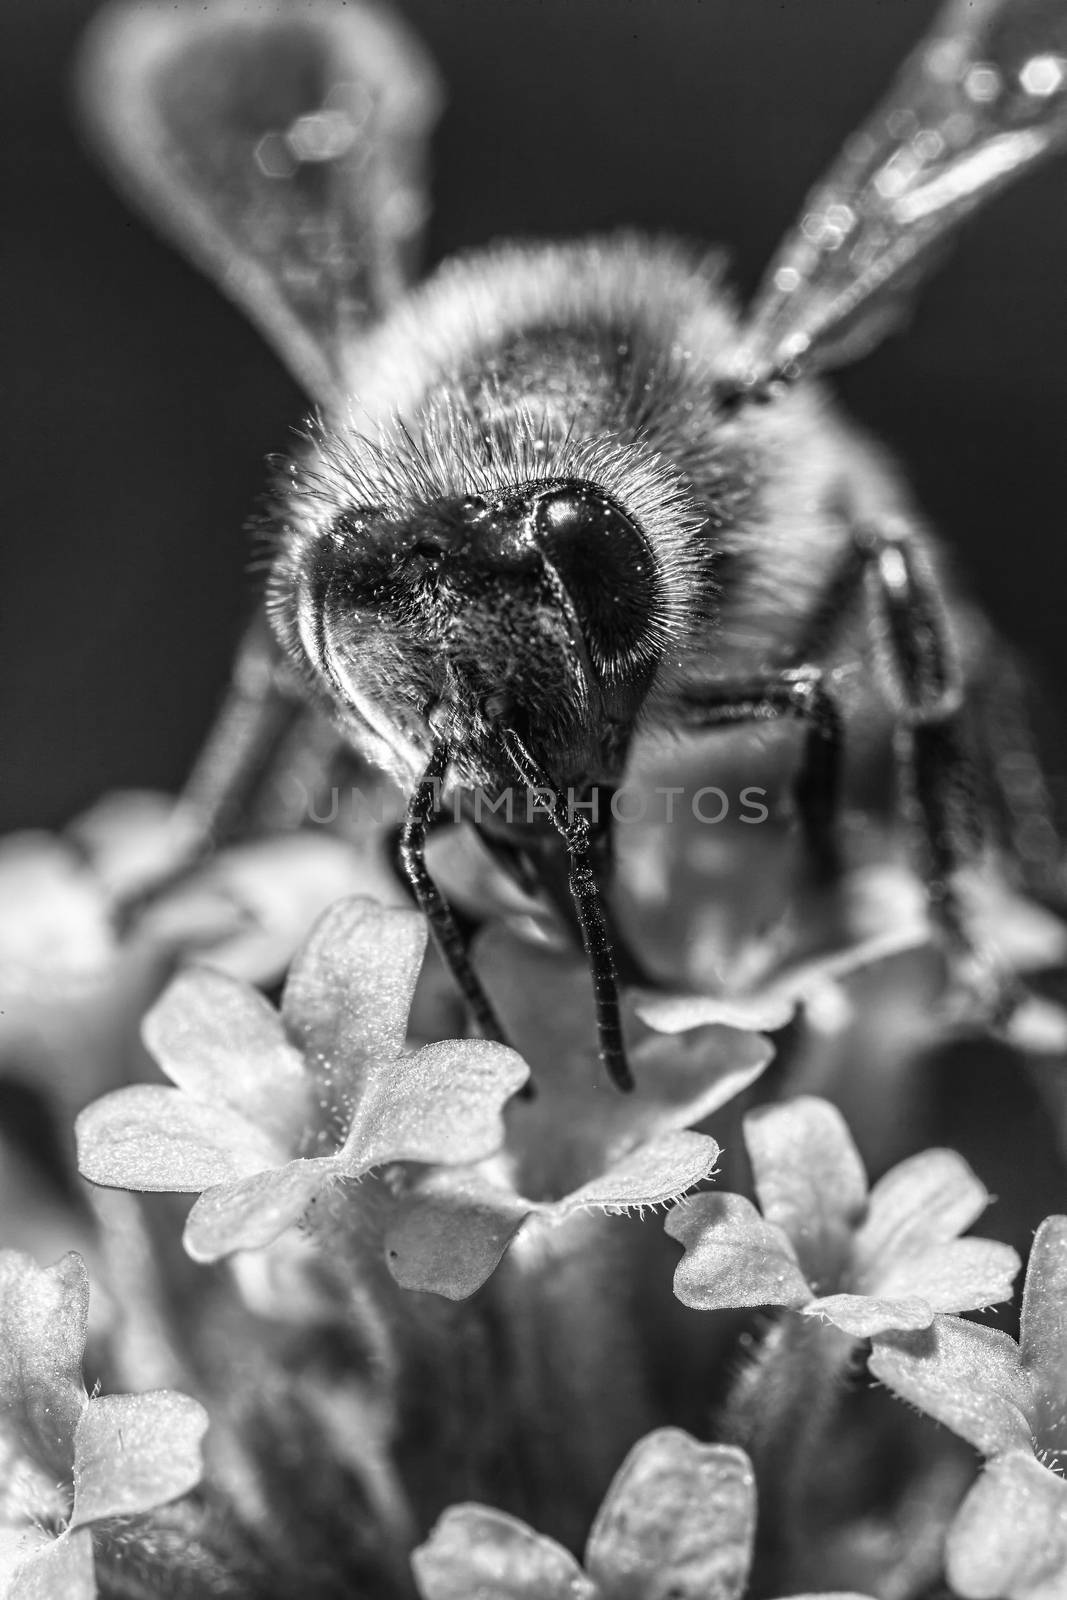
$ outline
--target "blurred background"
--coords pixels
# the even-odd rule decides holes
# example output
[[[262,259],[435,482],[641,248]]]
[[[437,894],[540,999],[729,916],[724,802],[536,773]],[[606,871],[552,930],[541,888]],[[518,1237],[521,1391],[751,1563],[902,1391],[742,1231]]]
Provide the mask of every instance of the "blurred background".
[[[70,111],[69,75],[79,33],[91,9],[83,0],[40,0],[4,9],[0,54],[10,70],[5,92],[3,276],[6,329],[0,668],[0,827],[58,824],[107,788],[179,784],[224,683],[231,648],[254,597],[245,524],[263,488],[263,457],[286,446],[305,398],[233,307],[129,213],[81,149]],[[933,15],[933,0],[558,0],[404,0],[400,6],[435,54],[451,96],[435,149],[436,186],[427,262],[505,235],[564,236],[626,223],[727,244],[737,284],[748,292],[808,189]],[[925,294],[910,329],[835,382],[846,405],[894,447],[921,499],[997,624],[1025,648],[1055,705],[1067,684],[1067,639],[1060,612],[1067,564],[1067,160],[1011,191],[973,224]]]

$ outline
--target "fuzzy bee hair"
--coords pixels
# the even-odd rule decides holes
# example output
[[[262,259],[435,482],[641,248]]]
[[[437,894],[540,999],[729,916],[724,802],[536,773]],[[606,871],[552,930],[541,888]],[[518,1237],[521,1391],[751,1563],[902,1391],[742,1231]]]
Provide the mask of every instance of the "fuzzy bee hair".
[[[352,512],[375,509],[396,522],[415,520],[427,507],[468,496],[490,501],[524,487],[577,480],[593,483],[647,534],[659,574],[644,647],[660,666],[649,707],[661,704],[688,659],[783,636],[805,593],[816,590],[834,556],[834,539],[816,528],[843,472],[869,495],[880,496],[891,478],[809,385],[735,422],[716,400],[737,339],[734,306],[723,280],[723,257],[675,242],[624,234],[563,244],[505,246],[451,261],[345,352],[351,399],[311,420],[304,449],[281,472],[275,506],[269,604],[275,627],[290,657],[302,656],[300,598],[314,565],[361,555],[347,520]],[[728,572],[730,608],[720,616],[719,595]]]
[[[721,495],[707,496],[707,487],[727,481],[711,440],[686,440],[686,411],[707,397],[718,377],[711,352],[725,347],[731,327],[725,301],[714,296],[720,276],[717,259],[629,237],[547,247],[510,246],[451,264],[401,304],[396,313],[355,347],[348,361],[353,396],[343,415],[318,415],[310,428],[307,451],[291,466],[279,505],[279,536],[271,582],[272,610],[284,639],[292,636],[294,579],[324,543],[338,550],[345,537],[339,521],[353,509],[376,508],[400,522],[437,503],[470,496],[491,502],[522,487],[574,481],[593,483],[646,534],[655,553],[659,582],[648,626],[647,649],[658,656],[686,644],[707,627],[714,591],[710,531],[727,516]]]

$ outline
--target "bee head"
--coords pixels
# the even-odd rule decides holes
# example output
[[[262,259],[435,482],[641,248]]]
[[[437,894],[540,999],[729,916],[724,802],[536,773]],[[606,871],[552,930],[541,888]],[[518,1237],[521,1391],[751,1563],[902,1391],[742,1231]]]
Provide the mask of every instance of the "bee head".
[[[653,548],[642,528],[595,482],[566,478],[513,486],[495,494],[444,497],[396,513],[371,507],[346,510],[335,517],[327,537],[305,543],[283,627],[342,715],[354,720],[399,777],[410,778],[435,738],[450,745],[466,782],[491,785],[500,778],[500,730],[512,727],[559,783],[585,779],[615,766],[661,656],[661,577]]]

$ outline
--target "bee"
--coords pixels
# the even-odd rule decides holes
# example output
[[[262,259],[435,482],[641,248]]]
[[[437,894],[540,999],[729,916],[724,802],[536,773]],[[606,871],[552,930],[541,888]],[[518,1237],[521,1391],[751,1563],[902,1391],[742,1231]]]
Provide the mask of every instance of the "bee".
[[[263,618],[240,647],[232,690],[184,795],[207,840],[248,806],[297,703],[411,795],[398,846],[401,866],[480,1028],[499,1031],[456,918],[426,866],[426,837],[450,790],[489,797],[480,828],[519,873],[565,867],[574,919],[588,955],[602,1064],[620,1089],[631,1084],[619,1019],[618,965],[607,913],[611,843],[590,799],[620,786],[638,741],[654,730],[711,731],[753,723],[795,722],[800,743],[794,794],[802,837],[821,877],[838,874],[845,753],[892,749],[945,948],[992,1016],[1007,1006],[1007,985],[981,964],[956,881],[989,848],[990,825],[976,797],[964,620],[937,549],[891,466],[836,409],[819,375],[870,350],[899,318],[944,241],[972,212],[1067,141],[1067,4],[1062,0],[950,0],[882,102],[809,197],[747,311],[737,310],[715,256],[678,243],[625,235],[563,243],[502,245],[451,262],[415,285],[425,146],[440,103],[436,77],[417,42],[389,14],[326,0],[263,9],[228,0],[186,9],[157,1],[108,8],[90,30],[80,75],[88,128],[130,198],[248,313],[316,404],[305,441],[279,477]],[[498,823],[499,799],[516,784],[538,798],[529,816]]]

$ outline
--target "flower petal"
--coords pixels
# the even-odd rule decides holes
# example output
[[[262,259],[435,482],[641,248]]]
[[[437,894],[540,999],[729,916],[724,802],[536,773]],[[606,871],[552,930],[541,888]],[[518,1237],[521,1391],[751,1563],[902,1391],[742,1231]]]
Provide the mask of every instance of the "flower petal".
[[[284,990],[281,1012],[288,1032],[304,1054],[310,1069],[326,1083],[338,1102],[352,1112],[364,1095],[367,1064],[393,1062],[403,1051],[410,1008],[428,937],[424,919],[418,912],[386,908],[363,896],[337,901],[316,924],[295,959]]]
[[[300,945],[317,918],[342,896],[376,891],[365,850],[355,849],[351,840],[321,831],[306,831],[274,835],[229,846],[210,859],[191,882],[186,893],[171,894],[150,926],[162,921],[164,929],[182,916],[183,900],[197,899],[213,910],[217,929],[205,958],[214,969],[257,986],[272,985],[283,977]],[[399,902],[404,891],[394,876],[393,888]]]
[[[116,950],[107,899],[94,875],[68,846],[45,832],[28,831],[0,839],[0,1019],[9,1006],[27,1002],[55,1006],[89,994],[108,973]]]
[[[729,1446],[701,1444],[679,1429],[662,1428],[646,1436],[631,1451],[610,1486],[590,1533],[585,1564],[600,1593],[614,1600],[669,1600],[673,1596],[699,1596],[701,1600],[737,1600],[744,1592],[752,1552],[756,1515],[756,1494],[752,1466],[744,1452]]]
[[[223,1183],[206,1190],[190,1211],[183,1237],[185,1248],[194,1261],[211,1262],[237,1251],[264,1248],[300,1219],[332,1179],[345,1175],[337,1157],[294,1160],[286,1165],[258,1172],[232,1183]]]
[[[521,922],[528,929],[536,927],[541,937],[558,936],[559,918],[543,886],[519,883],[486,844],[480,833],[470,821],[460,821],[458,825],[434,830],[426,842],[427,865],[434,882],[439,885],[450,906],[466,913],[479,923],[491,920],[496,924]]]
[[[650,1132],[690,1127],[715,1113],[758,1079],[774,1056],[774,1045],[763,1035],[724,1025],[708,1025],[681,1034],[653,1033],[639,1040],[631,1053],[631,1063],[637,1083],[636,1094],[659,1103],[659,1113],[647,1123]]]
[[[267,1135],[234,1110],[193,1100],[181,1090],[141,1083],[117,1090],[95,1102],[80,1114],[75,1125],[80,1172],[90,1181],[108,1187],[148,1191],[198,1192],[217,1184],[231,1182],[278,1164],[286,1154]]]
[[[517,1519],[490,1507],[469,1504],[454,1506],[444,1513],[427,1539],[411,1556],[418,1589],[424,1600],[532,1600],[595,1600],[595,1590],[569,1553],[554,1541],[538,1534]]]
[[[0,1410],[28,1458],[61,1480],[68,1480],[74,1455],[75,1430],[87,1400],[81,1372],[86,1336],[89,1298],[88,1274],[82,1258],[71,1251],[52,1267],[41,1270],[30,1257],[16,1250],[0,1250]]]
[[[17,1571],[37,1559],[55,1543],[53,1536],[35,1523],[16,1527],[0,1526],[0,1596],[7,1600],[11,1591],[9,1587]]]
[[[73,1529],[108,1517],[134,1515],[155,1509],[191,1491],[200,1480],[203,1469],[200,1444],[209,1422],[204,1408],[192,1398],[168,1390],[142,1394],[99,1397],[91,1400],[80,1418],[75,1440]]]
[[[675,1271],[674,1292],[685,1305],[704,1310],[774,1305],[801,1306],[811,1299],[811,1291],[801,1272],[793,1248],[783,1231],[764,1220],[748,1200],[739,1195],[702,1193],[671,1209],[664,1230],[685,1247],[685,1255]]]
[[[194,1101],[229,1108],[283,1141],[299,1139],[307,1113],[308,1080],[299,1054],[286,1039],[279,1013],[256,990],[228,975],[205,968],[191,968],[178,974],[143,1020],[143,1041],[169,1078]]]
[[[719,1155],[719,1146],[709,1136],[681,1131],[650,1140],[639,1146],[600,1175],[553,1203],[541,1203],[533,1208],[540,1215],[562,1218],[583,1210],[623,1211],[669,1203],[677,1200],[697,1183],[711,1176]]]
[[[804,1275],[816,1291],[835,1291],[851,1253],[853,1233],[864,1220],[867,1200],[867,1175],[842,1115],[830,1102],[803,1096],[791,1102],[750,1113],[744,1120],[744,1138],[752,1165],[757,1196],[765,1219],[783,1229],[792,1243]]]
[[[805,1315],[824,1318],[852,1337],[862,1339],[889,1332],[913,1332],[929,1328],[934,1320],[934,1311],[927,1301],[915,1297],[883,1298],[845,1293],[811,1300],[803,1309]]]
[[[1056,1002],[1034,995],[1027,995],[1004,1024],[1003,1037],[1016,1051],[1027,1055],[1061,1057],[1067,1052],[1067,1010]]]
[[[989,1204],[990,1195],[962,1156],[949,1149],[928,1149],[900,1163],[876,1183],[871,1191],[867,1219],[857,1234],[854,1255],[858,1265],[882,1265],[890,1258],[909,1257],[929,1245],[954,1240],[975,1222]]]
[[[1019,894],[999,875],[983,871],[968,875],[968,889],[974,913],[991,948],[1000,958],[1005,970],[1028,972],[1045,970],[1062,965],[1067,954],[1067,926],[1062,919],[1030,898]]]
[[[992,1460],[966,1498],[950,1530],[946,1546],[946,1570],[953,1589],[968,1600],[1062,1600],[1067,1591],[1067,1482],[1040,1464],[1029,1451],[1013,1451]]]
[[[480,1039],[435,1042],[399,1059],[378,1058],[367,1062],[363,1094],[343,1153],[354,1174],[393,1160],[464,1165],[480,1160],[499,1150],[504,1140],[503,1106],[528,1078],[528,1068],[516,1052],[500,1044]]]
[[[532,945],[509,931],[494,930],[474,943],[478,970],[522,1059],[529,1062],[540,1102],[602,1101],[601,1118],[616,1108],[608,1137],[616,1141],[621,1127],[628,1131],[630,1144],[647,1135],[697,1123],[754,1081],[775,1053],[770,1042],[758,1034],[717,1024],[693,1030],[693,1039],[672,1037],[683,1029],[649,1029],[640,1022],[629,1028],[630,1061],[637,1083],[632,1095],[621,1097],[607,1081],[597,1061],[597,1039],[590,1029],[589,970],[578,954]]]
[[[475,1172],[456,1170],[429,1174],[401,1201],[385,1238],[386,1261],[393,1277],[403,1288],[436,1293],[453,1300],[463,1300],[488,1281],[516,1233],[530,1214],[530,1204]]]
[[[856,972],[929,941],[929,924],[923,900],[911,875],[891,869],[855,873],[848,890],[853,897],[852,916],[856,919],[848,941],[843,947],[824,950],[765,972],[757,986],[714,996],[654,995],[638,1003],[638,1014],[652,1027],[669,1034],[715,1022],[771,1034],[788,1025],[800,1006],[817,993]],[[869,934],[862,934],[863,917],[872,918],[863,900],[880,901],[877,923]],[[898,905],[900,914],[894,917],[890,905]]]
[[[1024,1366],[1034,1374],[1036,1388],[1043,1407],[1057,1409],[1061,1423],[1067,1406],[1067,1216],[1051,1216],[1037,1229],[1030,1255],[1023,1298],[1020,1341]]]
[[[1031,1447],[1030,1413],[1034,1397],[1028,1376],[1020,1367],[1018,1346],[1004,1333],[953,1317],[937,1316],[929,1332],[911,1338],[877,1339],[869,1363],[870,1372],[891,1390],[960,1435],[987,1456],[1007,1450]]]
[[[29,1531],[17,1537],[24,1554],[5,1551],[0,1556],[0,1584],[5,1574],[4,1561],[13,1557],[18,1563],[10,1580],[10,1587],[0,1589],[5,1600],[60,1600],[96,1600],[97,1590],[95,1579],[91,1538],[87,1532],[80,1530],[54,1538],[43,1536],[43,1542],[32,1537],[38,1530]]]
[[[676,1035],[712,1024],[767,1033],[777,1032],[788,1024],[796,1012],[798,999],[795,995],[772,986],[755,994],[726,997],[652,992],[635,999],[635,1012],[647,1026],[665,1035]]]
[[[67,826],[64,837],[73,843],[81,860],[89,862],[110,903],[130,899],[161,884],[190,862],[202,844],[201,826],[193,812],[169,794],[148,790],[117,790],[105,794]]]
[[[1021,1259],[1011,1246],[981,1238],[966,1238],[931,1247],[915,1258],[892,1261],[888,1270],[871,1274],[871,1292],[885,1299],[904,1296],[922,1299],[936,1312],[954,1312],[979,1309],[1012,1299],[1014,1281],[1021,1268]]]

